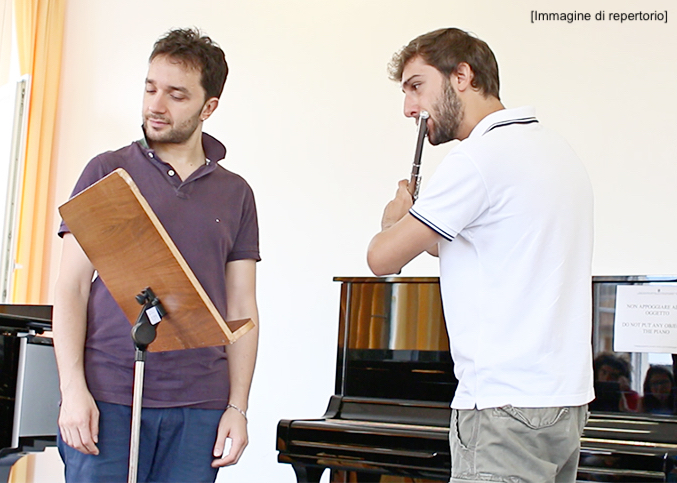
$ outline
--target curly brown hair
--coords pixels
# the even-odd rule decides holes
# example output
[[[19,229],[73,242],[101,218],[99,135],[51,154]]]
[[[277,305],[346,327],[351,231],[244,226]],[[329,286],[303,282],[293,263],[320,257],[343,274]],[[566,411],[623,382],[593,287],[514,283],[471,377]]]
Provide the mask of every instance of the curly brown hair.
[[[408,62],[417,57],[435,68],[447,77],[456,72],[457,66],[461,63],[467,63],[471,68],[474,74],[472,86],[482,92],[485,97],[493,96],[500,100],[499,93],[500,86],[497,61],[492,51],[485,42],[465,31],[455,28],[443,28],[422,35],[416,38],[394,55],[388,66],[389,76],[394,81],[401,82],[403,71]]]
[[[201,84],[205,91],[207,99],[214,97],[219,98],[223,90],[228,73],[228,67],[223,50],[211,39],[195,28],[188,29],[175,29],[168,32],[155,43],[148,62],[159,56],[167,56],[183,63],[188,67],[198,70],[201,74]]]

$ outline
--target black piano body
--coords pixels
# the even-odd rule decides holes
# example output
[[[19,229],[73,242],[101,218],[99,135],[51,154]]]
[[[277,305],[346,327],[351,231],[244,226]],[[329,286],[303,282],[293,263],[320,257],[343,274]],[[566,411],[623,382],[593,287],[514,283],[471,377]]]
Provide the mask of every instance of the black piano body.
[[[24,305],[2,304],[0,310],[0,481],[7,481],[11,467],[19,458],[29,453],[42,451],[47,447],[56,445],[57,420],[59,400],[58,378],[53,347],[51,338],[42,335],[51,329],[52,307],[45,305]]]
[[[341,285],[339,328],[335,390],[325,414],[320,419],[280,420],[277,430],[278,461],[292,465],[298,482],[318,482],[326,468],[331,470],[331,482],[417,482],[449,481],[451,467],[448,438],[450,414],[449,405],[456,387],[442,312],[437,277],[335,278]],[[660,415],[601,406],[600,402],[610,399],[599,385],[598,404],[591,404],[591,416],[583,436],[578,481],[649,482],[677,481],[677,414]],[[626,277],[593,277],[594,327],[592,341],[595,354],[612,352],[615,287],[624,284],[656,284],[677,285],[677,277],[624,276]],[[635,361],[646,355],[623,354]],[[635,377],[635,388],[641,378]]]
[[[361,475],[361,481],[370,476],[385,474],[446,480],[450,471],[448,435],[450,412],[449,404],[456,386],[442,311],[437,278],[337,278],[341,283],[341,293],[335,389],[326,413],[320,420],[279,421],[277,437],[278,461],[293,465],[299,482],[318,481],[325,468],[348,471]]]

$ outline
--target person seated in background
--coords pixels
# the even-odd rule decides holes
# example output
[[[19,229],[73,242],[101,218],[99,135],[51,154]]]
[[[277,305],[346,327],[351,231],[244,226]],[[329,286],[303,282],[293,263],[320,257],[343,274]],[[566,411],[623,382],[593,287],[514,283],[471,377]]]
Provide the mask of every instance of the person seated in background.
[[[664,366],[656,365],[651,365],[646,374],[643,386],[644,394],[641,403],[641,408],[642,412],[657,414],[675,414],[674,379],[672,372]]]
[[[602,353],[597,356],[593,362],[594,379],[595,383],[596,401],[591,405],[593,409],[607,411],[635,412],[638,410],[640,397],[636,391],[632,390],[630,386],[631,376],[631,367],[628,361],[611,353]]]

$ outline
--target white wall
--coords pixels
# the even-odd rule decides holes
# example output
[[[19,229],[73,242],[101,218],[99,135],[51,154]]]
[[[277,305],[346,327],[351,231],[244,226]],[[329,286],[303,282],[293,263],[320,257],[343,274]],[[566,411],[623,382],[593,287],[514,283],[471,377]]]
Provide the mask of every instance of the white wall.
[[[677,176],[676,83],[677,12],[667,0],[655,0],[647,10],[668,11],[668,23],[644,22],[529,23],[531,9],[558,12],[638,11],[645,2],[614,0],[571,1],[431,0],[220,0],[119,0],[115,2],[68,0],[64,60],[59,118],[55,204],[65,201],[84,163],[99,152],[120,147],[140,137],[140,107],[148,54],[155,39],[171,27],[200,26],[224,48],[231,70],[220,108],[204,128],[223,140],[230,151],[223,165],[247,178],[256,193],[260,220],[262,261],[259,265],[259,300],[261,315],[261,347],[249,412],[251,445],[238,466],[220,472],[219,482],[295,482],[291,467],[276,463],[275,432],[278,419],[320,417],[333,390],[339,287],[331,277],[370,275],[365,262],[366,245],[379,226],[382,208],[394,192],[397,180],[408,176],[417,134],[413,122],[403,118],[401,89],[387,79],[386,66],[393,52],[417,35],[442,26],[457,26],[474,31],[492,46],[499,61],[505,106],[535,105],[541,121],[564,134],[585,161],[594,185],[597,205],[594,274],[644,274],[677,273],[677,225],[673,200]],[[424,149],[424,176],[429,175],[450,145]],[[432,260],[416,260],[402,275],[437,275],[436,266]],[[54,285],[57,263],[53,261],[51,278]]]

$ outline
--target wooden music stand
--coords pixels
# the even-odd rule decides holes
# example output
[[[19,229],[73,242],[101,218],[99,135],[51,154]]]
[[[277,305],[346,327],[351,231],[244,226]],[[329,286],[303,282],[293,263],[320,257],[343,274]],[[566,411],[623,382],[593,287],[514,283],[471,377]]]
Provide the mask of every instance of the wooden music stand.
[[[247,319],[225,322],[128,173],[119,168],[86,189],[58,208],[59,213],[132,325],[138,318],[140,307],[135,296],[150,286],[168,313],[157,329],[157,337],[148,351],[155,352],[223,345],[233,343],[255,325],[251,319]]]
[[[128,483],[137,483],[141,418],[146,351],[152,346],[154,351],[166,351],[231,344],[255,325],[251,319],[247,319],[225,322],[202,287],[179,251],[127,172],[118,168],[59,207],[59,212],[117,303],[133,326],[130,337],[136,345]],[[158,324],[163,317],[167,322]]]

